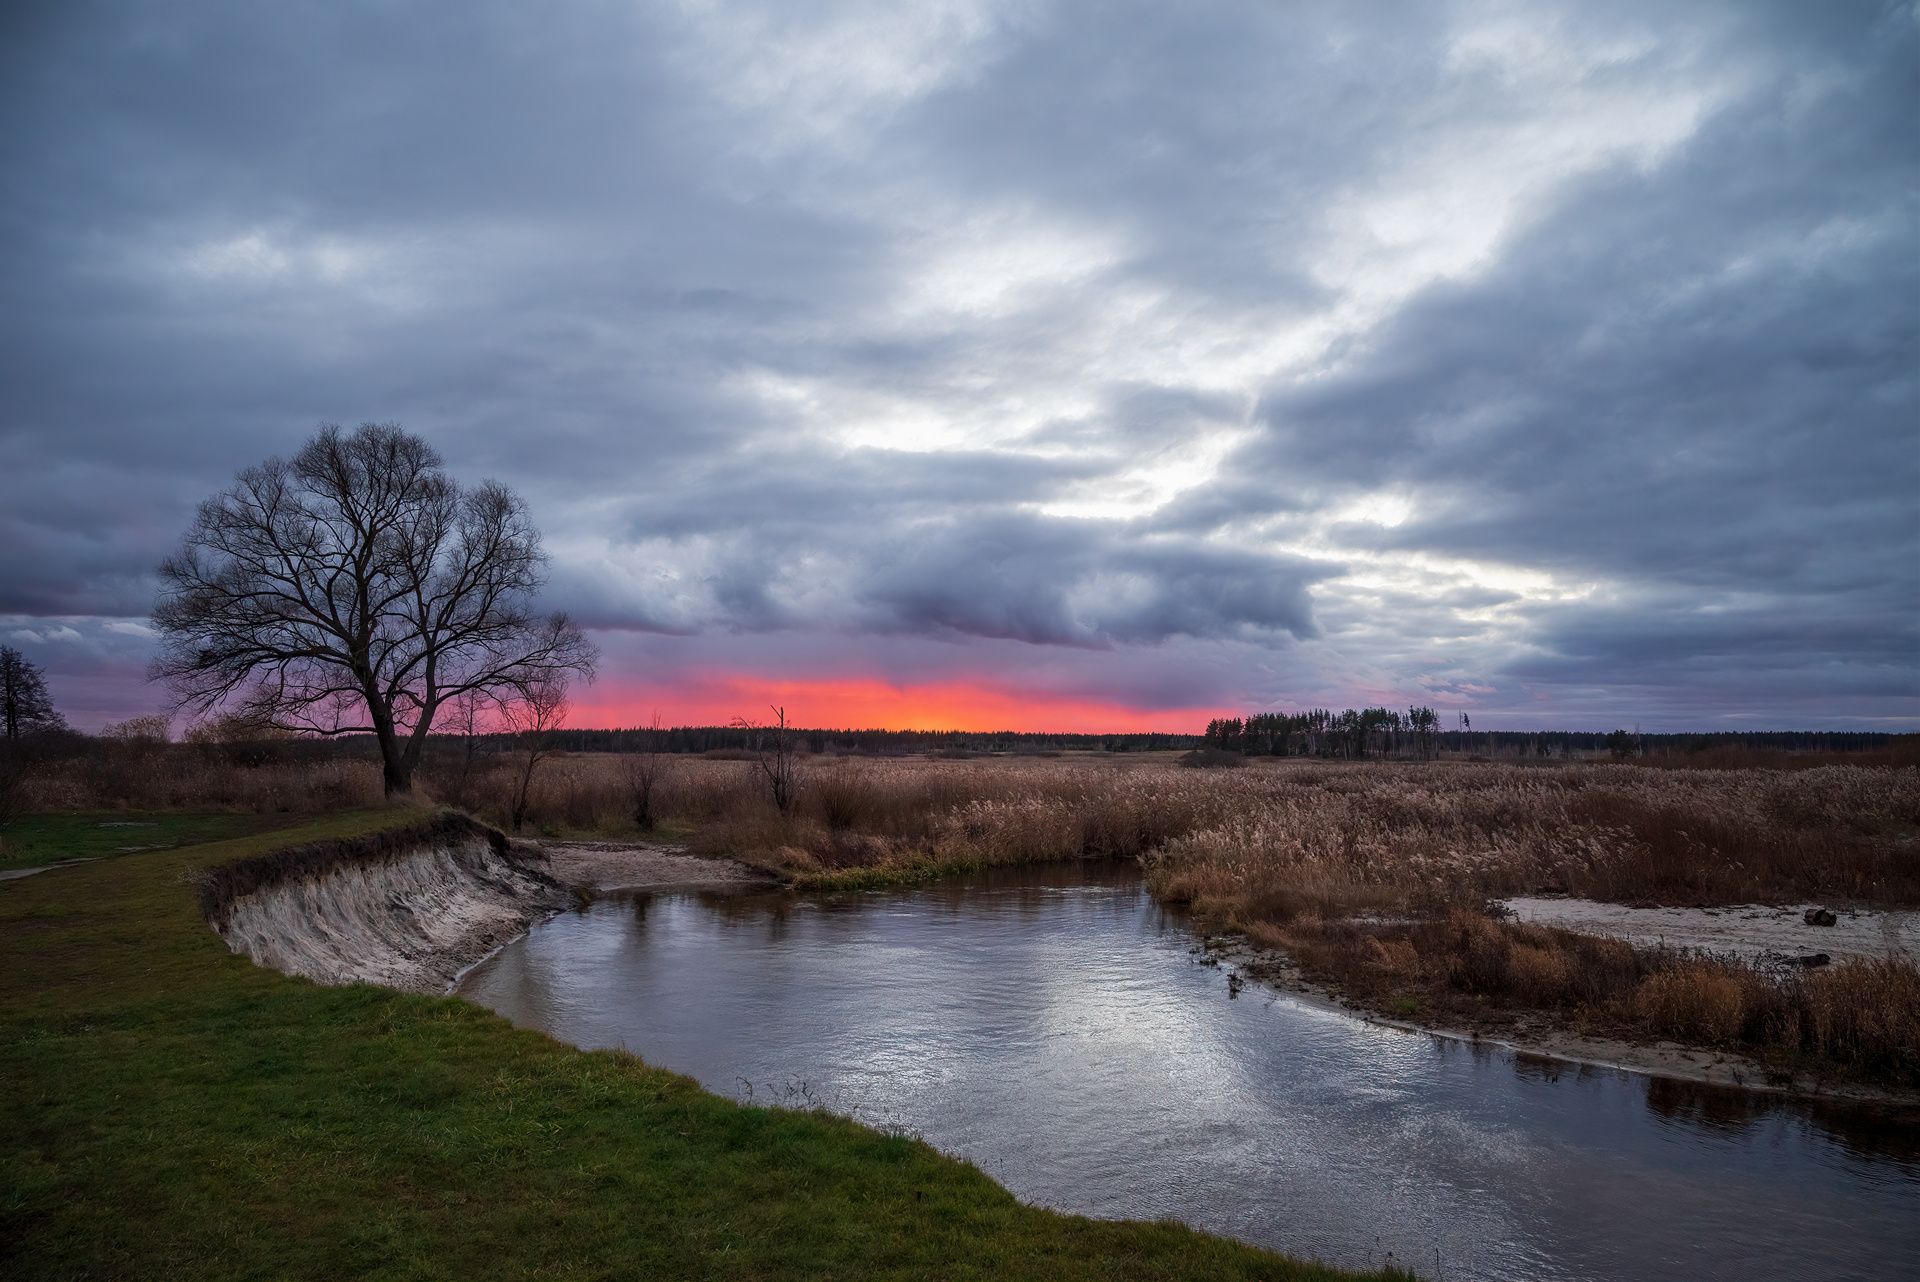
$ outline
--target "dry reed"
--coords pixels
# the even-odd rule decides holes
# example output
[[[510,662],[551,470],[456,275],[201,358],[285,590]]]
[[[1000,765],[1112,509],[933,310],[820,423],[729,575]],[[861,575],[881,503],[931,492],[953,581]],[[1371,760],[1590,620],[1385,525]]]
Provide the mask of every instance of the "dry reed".
[[[1148,759],[814,759],[805,763],[793,812],[779,812],[748,761],[666,758],[655,784],[651,810],[674,837],[804,879],[828,882],[966,866],[1084,858],[1142,859],[1155,895],[1292,952],[1309,968],[1361,1000],[1385,1006],[1471,1001],[1476,1011],[1533,1010],[1618,1031],[1809,1059],[1849,1072],[1905,1082],[1920,1078],[1920,974],[1909,959],[1852,963],[1795,975],[1492,918],[1488,898],[1547,890],[1621,902],[1689,905],[1811,899],[1881,905],[1920,905],[1920,769],[1832,764],[1806,769],[1655,770],[1628,764],[1521,765],[1260,762],[1241,770],[1197,770]],[[117,751],[26,781],[32,809],[103,807],[324,810],[378,800],[377,766],[337,755],[243,767],[176,748]],[[534,779],[528,827],[548,834],[636,836],[628,762],[619,756],[555,756]],[[465,765],[431,761],[419,777],[423,792],[503,821],[511,758],[493,755]]]

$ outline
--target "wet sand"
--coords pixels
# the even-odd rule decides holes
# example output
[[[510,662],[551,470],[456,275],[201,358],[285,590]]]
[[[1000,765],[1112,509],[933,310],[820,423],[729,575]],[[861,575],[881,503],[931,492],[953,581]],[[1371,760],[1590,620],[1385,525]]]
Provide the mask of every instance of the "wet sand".
[[[545,841],[537,844],[546,857],[549,875],[573,888],[591,892],[724,886],[779,885],[774,875],[732,860],[694,856],[677,847],[663,844]]]
[[[1836,925],[1823,927],[1805,923],[1806,910],[1827,905],[1740,905],[1705,907],[1639,907],[1560,896],[1532,896],[1503,900],[1519,921],[1620,938],[1637,945],[1696,949],[1737,956],[1750,961],[1784,961],[1809,954],[1826,953],[1834,960],[1920,955],[1920,913],[1834,907]]]

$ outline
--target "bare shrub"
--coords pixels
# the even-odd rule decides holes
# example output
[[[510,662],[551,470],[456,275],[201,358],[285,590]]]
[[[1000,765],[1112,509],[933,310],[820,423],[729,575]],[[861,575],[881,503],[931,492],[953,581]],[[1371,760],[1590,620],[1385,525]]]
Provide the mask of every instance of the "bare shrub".
[[[1851,960],[1808,976],[1799,989],[1805,1005],[1801,1021],[1803,1042],[1809,1053],[1896,1080],[1920,1081],[1920,968],[1902,958]]]
[[[752,759],[757,766],[776,808],[784,815],[793,813],[798,789],[798,766],[799,744],[789,728],[784,707],[774,707],[774,720],[764,725],[742,717],[734,722],[735,727],[749,731],[753,735]]]
[[[150,714],[135,717],[105,726],[100,733],[100,738],[127,744],[155,745],[169,743],[171,736],[170,719],[162,714]]]
[[[877,790],[872,787],[869,779],[844,765],[837,765],[810,771],[806,790],[807,796],[821,819],[831,831],[846,831],[871,824],[876,817]]]
[[[658,803],[664,790],[662,784],[670,768],[664,758],[657,753],[645,752],[633,755],[623,762],[629,816],[635,827],[645,832],[654,830],[659,821]]]
[[[1649,1031],[1694,1042],[1728,1046],[1738,1038],[1745,1022],[1745,985],[1726,968],[1703,963],[1690,963],[1652,974],[1642,982],[1632,999],[1632,1012]]]
[[[513,737],[522,763],[516,774],[509,818],[512,829],[518,832],[526,818],[534,775],[540,763],[553,751],[554,732],[564,723],[569,709],[568,684],[564,673],[539,675],[515,685],[498,699],[499,715],[502,726]]]

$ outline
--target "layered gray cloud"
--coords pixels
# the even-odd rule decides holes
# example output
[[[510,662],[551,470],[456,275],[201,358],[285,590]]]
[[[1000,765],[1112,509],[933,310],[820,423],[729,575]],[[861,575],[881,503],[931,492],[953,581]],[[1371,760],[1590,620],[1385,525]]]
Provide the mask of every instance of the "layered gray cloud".
[[[1912,726],[1920,717],[1920,22],[1913,5],[1100,5],[946,0],[922,5],[183,5],[15,6],[0,44],[0,171],[0,628],[47,665],[77,719],[138,711],[152,566],[204,494],[328,420],[396,419],[432,438],[461,476],[497,475],[530,497],[554,555],[553,593],[657,686],[717,663],[779,679],[963,679],[1145,709],[1421,699],[1513,725]]]

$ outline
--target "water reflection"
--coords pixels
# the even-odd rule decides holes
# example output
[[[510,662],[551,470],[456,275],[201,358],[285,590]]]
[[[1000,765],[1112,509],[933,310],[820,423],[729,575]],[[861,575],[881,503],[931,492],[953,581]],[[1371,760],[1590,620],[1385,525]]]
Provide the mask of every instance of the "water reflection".
[[[472,973],[462,991],[514,1019],[585,1046],[624,1046],[724,1093],[808,1097],[876,1124],[904,1126],[975,1162],[1026,1199],[1095,1215],[1162,1216],[1342,1264],[1378,1263],[1386,1252],[1452,1278],[1897,1278],[1920,1253],[1920,1181],[1912,1120],[1859,1110],[1825,1109],[1513,1055],[1500,1049],[1383,1030],[1251,985],[1231,1001],[1224,972],[1195,964],[1181,919],[1147,897],[1132,870],[1044,868],[898,892],[805,897],[759,892],[635,897],[558,918]]]

